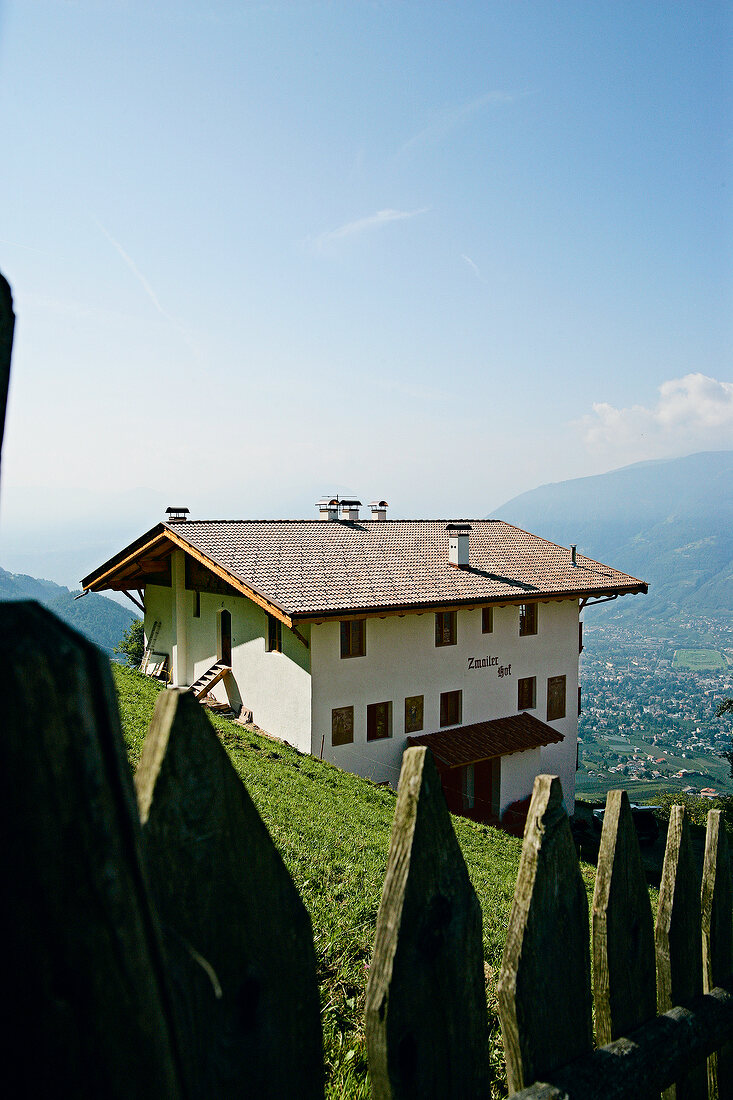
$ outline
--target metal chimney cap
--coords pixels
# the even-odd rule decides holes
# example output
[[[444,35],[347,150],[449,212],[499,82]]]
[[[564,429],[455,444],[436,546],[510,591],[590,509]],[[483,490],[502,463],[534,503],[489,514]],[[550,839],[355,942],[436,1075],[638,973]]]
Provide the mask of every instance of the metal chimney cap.
[[[184,507],[168,507],[166,510],[169,522],[186,522],[186,517],[189,513],[189,509]]]
[[[370,503],[370,507],[373,509],[383,509],[388,507],[388,503],[384,500],[375,500]]]
[[[342,508],[347,507],[361,507],[362,502],[356,499],[348,498],[342,498],[340,502]]]
[[[473,529],[468,521],[459,521],[447,524],[446,529],[445,527],[446,532],[458,534],[467,534]]]

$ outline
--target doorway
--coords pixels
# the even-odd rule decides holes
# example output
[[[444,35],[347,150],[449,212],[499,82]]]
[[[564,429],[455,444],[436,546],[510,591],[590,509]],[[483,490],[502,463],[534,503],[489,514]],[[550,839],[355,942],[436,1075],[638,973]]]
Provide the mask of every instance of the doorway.
[[[232,647],[231,616],[230,612],[226,610],[222,610],[219,614],[219,633],[218,660],[231,667],[232,661]]]

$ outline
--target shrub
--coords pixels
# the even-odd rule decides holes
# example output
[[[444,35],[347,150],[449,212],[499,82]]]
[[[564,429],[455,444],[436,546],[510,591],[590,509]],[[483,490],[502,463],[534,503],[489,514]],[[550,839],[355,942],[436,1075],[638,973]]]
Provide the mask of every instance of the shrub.
[[[142,619],[136,619],[130,625],[123,635],[118,645],[114,647],[113,653],[122,655],[129,666],[137,668],[141,663],[144,651],[144,625]]]

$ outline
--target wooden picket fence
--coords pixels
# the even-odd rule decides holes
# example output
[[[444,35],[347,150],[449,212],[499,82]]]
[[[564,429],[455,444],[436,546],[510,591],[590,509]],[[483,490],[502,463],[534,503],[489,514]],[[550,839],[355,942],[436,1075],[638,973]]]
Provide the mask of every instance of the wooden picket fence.
[[[15,1097],[69,1097],[75,1100],[323,1097],[324,1079],[316,961],[309,915],[259,815],[199,704],[188,693],[161,692],[134,781],[129,771],[109,662],[99,650],[34,602],[0,604],[0,659],[4,674],[0,704],[0,831],[5,888],[0,920],[5,1025],[0,1030],[3,1091]],[[732,903],[728,849],[720,812],[710,811],[701,891],[681,806],[672,811],[655,928],[626,795],[612,791],[607,801],[592,910],[593,979],[597,1049],[593,1045],[588,903],[557,778],[542,776],[535,781],[498,990],[509,1090],[525,1100],[583,1100],[668,1096],[683,1100],[733,1095]],[[366,999],[366,1031],[371,1085],[377,1100],[466,1100],[490,1097],[487,1012],[482,951],[482,920],[429,751],[417,748],[405,751]],[[0,274],[0,445],[2,438],[14,320],[9,286]]]
[[[7,1024],[0,1034],[4,1078],[25,1082],[17,1095],[93,1097],[322,1097],[324,1080],[315,950],[308,914],[267,830],[200,705],[188,693],[161,691],[134,781],[129,771],[109,664],[102,653],[34,602],[0,605],[0,655],[6,672],[1,707],[3,796],[0,805],[6,889],[0,919]],[[733,1034],[731,974],[731,883],[725,831],[718,811],[710,812],[701,896],[682,808],[672,812],[655,930],[626,795],[615,791],[608,798],[592,910],[593,963],[597,1049],[593,1049],[588,904],[557,778],[542,776],[535,783],[498,989],[510,1092],[527,1099],[652,1096],[676,1082],[678,1100],[708,1096],[707,1056],[712,1095],[731,1095],[730,1039]],[[371,1085],[376,1098],[489,1098],[488,1032],[480,908],[465,867],[430,753],[418,747],[405,753],[366,1000],[366,1029]]]

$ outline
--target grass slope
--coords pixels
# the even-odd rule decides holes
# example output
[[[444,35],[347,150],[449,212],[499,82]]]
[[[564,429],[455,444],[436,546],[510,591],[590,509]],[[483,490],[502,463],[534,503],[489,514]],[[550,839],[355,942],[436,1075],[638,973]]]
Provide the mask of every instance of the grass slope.
[[[366,983],[383,880],[385,873],[395,801],[395,793],[216,717],[212,722],[280,852],[310,913],[319,967],[328,1097],[369,1097],[363,1018]],[[489,827],[453,817],[454,828],[483,911],[484,958],[493,972],[499,968],[518,869],[521,842]],[[136,766],[159,687],[136,671],[112,666],[119,694],[123,730],[132,767]],[[496,1078],[493,1096],[507,1095],[493,982],[489,981],[488,998],[492,1061]],[[592,892],[593,868],[583,866],[587,889]]]

